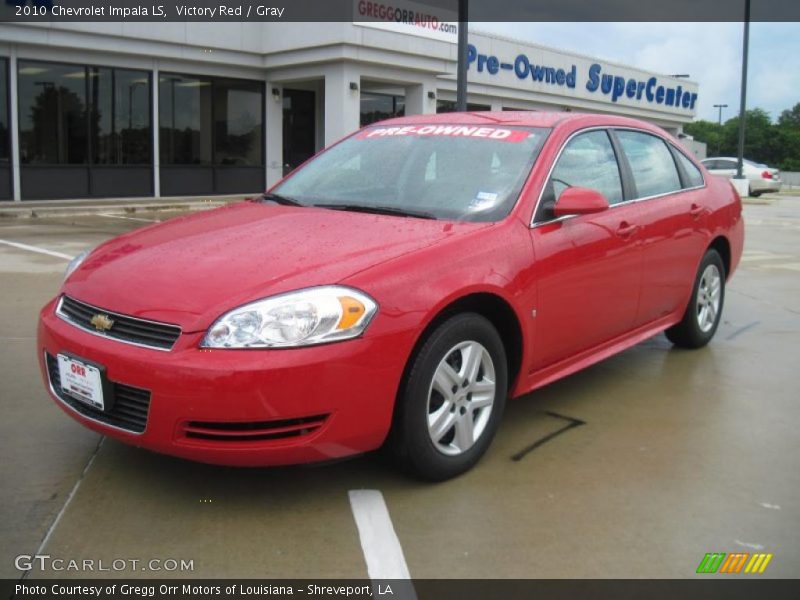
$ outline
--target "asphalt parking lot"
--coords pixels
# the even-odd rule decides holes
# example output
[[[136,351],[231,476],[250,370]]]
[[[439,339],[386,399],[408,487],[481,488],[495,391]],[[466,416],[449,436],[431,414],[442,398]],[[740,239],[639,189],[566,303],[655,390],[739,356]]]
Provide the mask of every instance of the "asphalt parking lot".
[[[661,336],[508,405],[504,423],[489,453],[474,470],[453,481],[432,485],[405,478],[378,453],[325,466],[272,469],[233,469],[196,464],[154,454],[99,437],[67,418],[46,394],[36,362],[35,331],[38,309],[57,292],[67,260],[54,254],[41,254],[21,245],[70,256],[105,239],[178,213],[135,213],[135,217],[95,216],[0,220],[0,460],[0,577],[19,578],[14,558],[22,554],[44,554],[66,559],[176,559],[193,560],[193,572],[151,572],[130,568],[103,576],[367,578],[367,566],[348,492],[364,489],[381,491],[411,575],[416,578],[690,578],[707,552],[767,552],[775,555],[762,577],[800,576],[800,546],[796,543],[800,518],[800,371],[797,356],[800,327],[800,196],[782,195],[746,208],[747,237],[744,259],[728,288],[722,324],[712,345],[699,351],[676,350]],[[87,577],[93,573],[34,569],[31,577]],[[536,442],[559,430],[563,432],[537,446]]]

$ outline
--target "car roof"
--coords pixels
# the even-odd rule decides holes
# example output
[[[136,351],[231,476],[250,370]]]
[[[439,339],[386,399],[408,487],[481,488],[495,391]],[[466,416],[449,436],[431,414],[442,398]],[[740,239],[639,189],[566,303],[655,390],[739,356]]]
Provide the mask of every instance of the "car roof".
[[[389,119],[371,125],[392,126],[430,124],[482,125],[487,126],[500,124],[505,125],[551,128],[571,125],[575,128],[582,127],[603,126],[635,127],[665,135],[663,130],[649,123],[631,118],[612,115],[551,111],[482,111],[480,112],[457,112],[414,115]]]

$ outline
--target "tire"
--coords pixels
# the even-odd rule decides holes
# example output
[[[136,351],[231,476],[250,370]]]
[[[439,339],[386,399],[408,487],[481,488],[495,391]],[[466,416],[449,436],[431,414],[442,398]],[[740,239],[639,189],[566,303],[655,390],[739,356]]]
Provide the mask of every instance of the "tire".
[[[758,197],[764,192],[758,191],[750,191],[749,195],[752,197]]]
[[[498,332],[486,318],[474,313],[463,313],[450,318],[435,329],[410,361],[400,391],[388,446],[401,468],[414,476],[431,481],[442,481],[459,475],[475,465],[488,448],[501,420],[507,394],[507,365],[505,349]]]
[[[700,264],[693,288],[690,300],[680,323],[666,330],[666,337],[677,346],[687,348],[699,348],[707,345],[714,336],[720,321],[724,303],[726,274],[723,262],[718,252],[713,249],[709,249],[704,256]]]

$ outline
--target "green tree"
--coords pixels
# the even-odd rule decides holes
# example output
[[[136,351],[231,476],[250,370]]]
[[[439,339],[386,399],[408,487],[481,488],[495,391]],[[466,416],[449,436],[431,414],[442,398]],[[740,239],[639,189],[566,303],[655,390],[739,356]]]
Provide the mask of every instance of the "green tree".
[[[778,125],[783,128],[788,128],[800,131],[800,103],[797,103],[793,108],[782,111],[782,112],[778,120]]]
[[[745,112],[745,134],[744,157],[757,162],[774,163],[776,150],[775,130],[768,113],[762,109],[756,108]],[[726,121],[723,127],[722,154],[726,156],[736,156],[738,151],[739,117],[737,116]]]
[[[690,135],[695,139],[703,142],[707,144],[707,151],[710,156],[716,155],[718,151],[718,145],[720,141],[720,136],[722,129],[716,122],[707,121],[703,120],[699,120],[688,124],[684,126],[684,132]]]
[[[753,161],[770,165],[785,171],[800,171],[800,102],[792,108],[783,111],[774,125],[768,113],[762,109],[758,108],[746,111],[745,116],[746,122],[744,157]],[[701,120],[686,125],[683,130],[698,140],[707,144],[709,156],[736,156],[738,151],[739,119],[737,116],[727,120],[721,127],[717,123]]]
[[[800,128],[794,129],[783,126],[777,129],[776,144],[781,148],[781,155],[779,159],[775,161],[774,166],[784,171],[800,171]]]

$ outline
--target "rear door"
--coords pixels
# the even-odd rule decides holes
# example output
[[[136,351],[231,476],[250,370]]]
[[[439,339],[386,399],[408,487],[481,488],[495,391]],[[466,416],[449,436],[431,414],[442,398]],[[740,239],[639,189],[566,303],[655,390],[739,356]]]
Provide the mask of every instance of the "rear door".
[[[620,129],[613,131],[624,160],[628,163],[633,181],[635,197],[640,208],[642,251],[644,265],[642,290],[635,326],[643,326],[677,311],[683,312],[694,279],[696,270],[708,242],[707,219],[709,212],[707,193],[702,173],[682,152],[658,136],[642,131]]]
[[[634,203],[625,201],[623,182],[614,148],[605,128],[576,133],[564,146],[552,170],[539,202],[530,232],[535,254],[535,278],[537,282],[535,333],[531,371],[539,370],[574,356],[627,332],[634,323],[641,283],[642,264],[639,208]],[[603,193],[612,206],[607,210],[594,214],[554,218],[552,210],[562,192],[569,186],[593,188]]]

